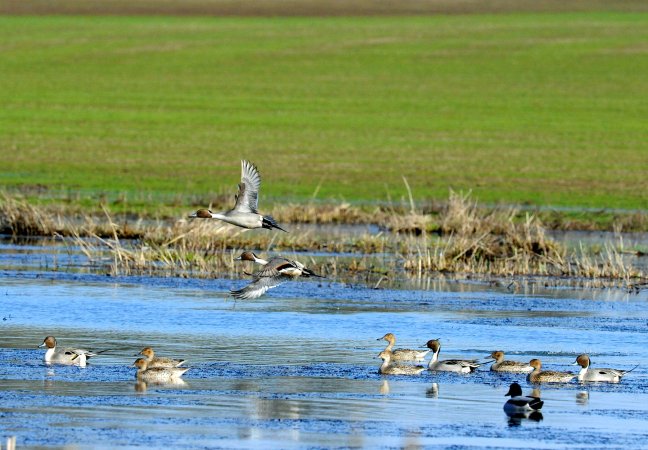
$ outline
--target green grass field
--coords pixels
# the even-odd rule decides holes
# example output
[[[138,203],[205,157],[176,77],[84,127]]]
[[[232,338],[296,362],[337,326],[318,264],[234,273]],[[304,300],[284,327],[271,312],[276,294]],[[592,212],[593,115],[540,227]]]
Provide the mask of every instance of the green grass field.
[[[648,205],[648,13],[580,13],[349,18],[261,18],[0,16],[0,187],[43,185],[55,190],[169,196],[235,191],[242,157],[257,163],[264,179],[262,201],[281,199],[307,200],[319,186],[318,198],[369,201],[400,197],[406,193],[402,179],[406,177],[417,199],[447,198],[448,188],[471,191],[482,202],[527,202],[538,205],[646,209]]]

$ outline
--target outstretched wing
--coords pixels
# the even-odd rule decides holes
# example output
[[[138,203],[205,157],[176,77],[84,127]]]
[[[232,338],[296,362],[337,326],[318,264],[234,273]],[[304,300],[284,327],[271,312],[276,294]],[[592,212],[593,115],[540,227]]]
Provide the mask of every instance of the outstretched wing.
[[[269,260],[267,264],[256,271],[252,275],[254,279],[266,278],[271,277],[280,277],[285,276],[283,272],[287,270],[293,269],[297,268],[293,262],[284,258],[276,257]]]
[[[242,174],[238,192],[236,196],[236,201],[234,209],[240,212],[250,213],[248,212],[257,213],[258,203],[258,193],[261,182],[261,178],[255,165],[246,160],[242,160]]]
[[[229,292],[234,298],[241,299],[256,299],[272,288],[276,287],[286,281],[284,278],[279,276],[280,277],[263,278],[257,279],[243,288],[238,290],[233,290]]]

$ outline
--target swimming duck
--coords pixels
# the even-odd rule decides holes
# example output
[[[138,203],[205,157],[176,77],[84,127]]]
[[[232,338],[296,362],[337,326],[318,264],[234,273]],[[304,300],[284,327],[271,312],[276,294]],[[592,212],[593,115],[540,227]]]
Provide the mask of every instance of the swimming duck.
[[[490,357],[494,358],[495,362],[491,366],[490,370],[498,372],[519,373],[528,373],[533,371],[533,367],[531,367],[528,363],[524,363],[515,361],[505,360],[504,358],[505,356],[503,351],[495,351],[491,353]]]
[[[248,260],[265,266],[252,274],[253,281],[242,289],[229,291],[234,298],[241,299],[254,299],[259,297],[270,289],[278,286],[286,281],[300,277],[323,277],[308,269],[300,262],[281,257],[274,257],[269,260],[265,260],[257,257],[253,252],[245,251],[236,260]]]
[[[531,383],[553,382],[556,383],[567,383],[577,376],[576,375],[568,372],[548,371],[541,371],[542,362],[538,359],[532,359],[528,364],[533,367],[533,371],[527,375],[527,381]]]
[[[48,364],[54,364],[77,365],[84,368],[88,359],[96,354],[86,350],[70,348],[57,348],[57,342],[54,336],[47,336],[44,340],[38,347],[47,347],[47,351],[44,355],[44,361]]]
[[[392,364],[391,360],[392,358],[392,352],[387,350],[383,350],[378,356],[378,358],[382,358],[383,362],[378,371],[380,374],[393,375],[419,375],[426,369],[424,366],[420,366],[402,365]]]
[[[540,410],[542,407],[544,402],[537,396],[532,395],[530,396],[523,396],[521,386],[515,382],[510,385],[510,390],[504,395],[512,397],[505,403],[503,408],[506,414],[511,416],[515,415],[524,414],[531,412]]]
[[[393,361],[422,361],[426,355],[431,351],[429,350],[398,349],[394,350],[393,347],[396,341],[395,335],[391,333],[387,333],[382,337],[376,340],[384,340],[388,342],[388,344],[384,351],[391,351]]]
[[[178,367],[185,363],[185,360],[176,360],[171,358],[159,357],[155,357],[155,351],[150,347],[146,347],[138,354],[144,356],[147,361],[147,368],[155,368],[159,367],[163,368]]]
[[[428,369],[434,371],[443,371],[459,373],[469,373],[473,372],[482,365],[474,360],[460,360],[456,359],[444,360],[438,360],[441,347],[440,341],[437,339],[427,341],[426,346],[431,349],[433,355],[428,365]]]
[[[144,358],[138,358],[133,364],[137,369],[136,377],[138,381],[143,381],[147,383],[169,383],[178,380],[185,372],[189,370],[188,368],[168,367],[158,367],[148,368],[148,361]]]
[[[238,186],[238,192],[235,198],[235,206],[230,210],[219,213],[214,213],[207,209],[200,209],[188,217],[193,218],[212,218],[221,220],[230,224],[249,229],[255,229],[260,228],[271,229],[275,228],[285,232],[288,232],[280,227],[270,215],[262,215],[258,213],[258,194],[261,182],[261,178],[255,165],[248,161],[242,159],[241,164],[242,168],[241,181]]]
[[[625,374],[635,369],[634,368],[629,370],[621,370],[606,368],[602,368],[590,369],[591,361],[587,354],[581,354],[576,358],[576,362],[572,365],[580,365],[581,369],[578,375],[578,381],[604,382],[618,383]]]

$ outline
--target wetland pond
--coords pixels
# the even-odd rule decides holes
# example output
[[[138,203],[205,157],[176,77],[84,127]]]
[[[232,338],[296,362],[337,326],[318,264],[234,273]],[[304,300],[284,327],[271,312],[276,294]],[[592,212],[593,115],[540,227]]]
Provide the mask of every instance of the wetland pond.
[[[379,289],[324,280],[285,283],[258,300],[234,302],[226,293],[245,284],[245,280],[133,277],[110,277],[84,268],[83,256],[73,252],[60,252],[42,245],[15,245],[2,240],[0,247],[0,439],[16,435],[18,448],[353,448],[647,448],[648,436],[648,291],[629,293],[622,289],[526,288],[514,291],[484,283],[461,282],[429,285],[430,289]],[[576,371],[572,364],[579,353],[590,353],[594,366],[627,369],[640,365],[618,384],[576,383],[540,386],[544,404],[541,421],[508,419],[502,409],[510,383],[518,380],[526,393],[531,390],[523,375],[491,374],[487,364],[470,376],[426,372],[417,377],[379,376],[377,355],[387,343],[376,340],[388,332],[397,334],[397,347],[421,347],[428,339],[442,338],[441,358],[478,358],[485,361],[492,351],[502,349],[510,359],[526,361],[539,357],[546,369]],[[180,385],[147,385],[135,383],[134,355],[145,346],[152,346],[161,355],[187,359],[190,368]],[[105,352],[91,359],[87,367],[45,366],[39,345],[47,334],[56,336],[60,344]]]

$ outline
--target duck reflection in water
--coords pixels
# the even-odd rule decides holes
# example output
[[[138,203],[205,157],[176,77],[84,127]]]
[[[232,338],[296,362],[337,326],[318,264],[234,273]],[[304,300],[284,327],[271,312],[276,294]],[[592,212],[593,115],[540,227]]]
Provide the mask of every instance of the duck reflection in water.
[[[434,399],[438,398],[439,390],[439,388],[438,383],[432,383],[432,384],[426,391],[426,397],[429,398],[434,398]]]
[[[140,380],[136,380],[134,387],[135,392],[141,393],[145,393],[149,387],[167,387],[171,388],[184,387],[188,386],[187,382],[181,379],[174,379],[169,381],[163,382],[147,382]]]

